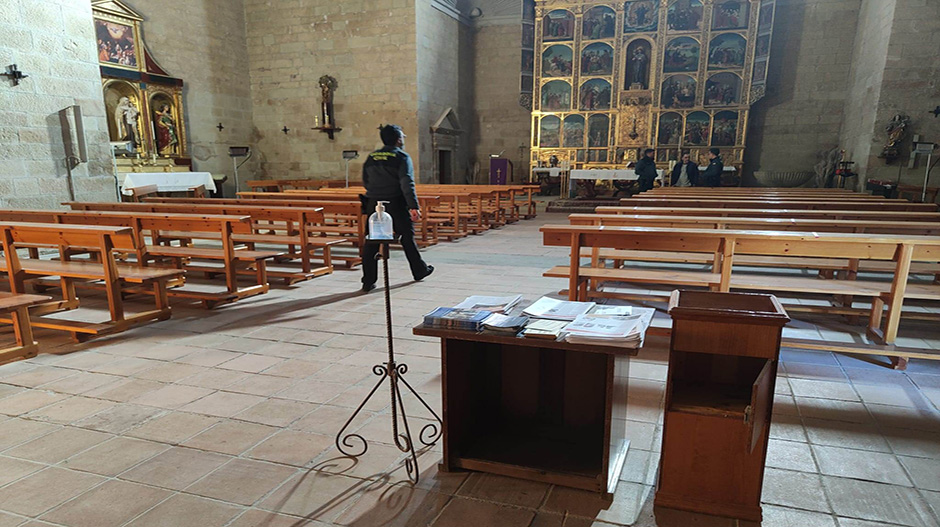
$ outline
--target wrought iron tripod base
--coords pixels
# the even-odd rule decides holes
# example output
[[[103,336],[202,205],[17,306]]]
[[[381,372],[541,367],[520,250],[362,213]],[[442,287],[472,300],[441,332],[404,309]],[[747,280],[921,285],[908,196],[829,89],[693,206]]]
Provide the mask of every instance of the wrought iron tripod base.
[[[368,449],[368,441],[357,433],[345,433],[354,420],[383,384],[388,381],[391,404],[391,424],[394,443],[399,450],[407,454],[405,461],[406,471],[411,482],[415,485],[419,480],[419,470],[415,445],[402,399],[401,383],[416,398],[433,417],[435,421],[422,427],[417,438],[423,446],[433,446],[442,435],[442,420],[437,414],[407,381],[404,377],[408,370],[407,364],[396,362],[394,353],[388,266],[389,240],[376,241],[367,239],[367,243],[377,243],[381,247],[375,258],[383,260],[384,287],[387,335],[388,361],[372,367],[373,373],[380,378],[362,402],[343,426],[336,436],[335,443],[339,451],[348,457],[357,458],[365,454]]]

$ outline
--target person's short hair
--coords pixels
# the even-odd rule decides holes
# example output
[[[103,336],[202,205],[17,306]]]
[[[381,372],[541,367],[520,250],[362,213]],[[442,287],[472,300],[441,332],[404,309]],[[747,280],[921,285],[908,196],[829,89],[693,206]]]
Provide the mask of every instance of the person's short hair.
[[[649,155],[647,154],[651,153],[655,152],[655,150],[651,148],[649,148],[644,151],[644,155]]]
[[[380,131],[380,136],[382,141],[385,146],[395,146],[400,138],[404,136],[402,129],[400,126],[392,124],[381,126]]]
[[[709,149],[709,153],[710,151],[713,155],[718,156],[720,155],[720,149],[718,148],[714,148],[714,147]]]

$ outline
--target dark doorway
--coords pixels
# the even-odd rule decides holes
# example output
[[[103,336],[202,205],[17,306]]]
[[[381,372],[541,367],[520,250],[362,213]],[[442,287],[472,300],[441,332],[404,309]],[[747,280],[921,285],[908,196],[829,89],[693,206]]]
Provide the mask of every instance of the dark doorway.
[[[439,179],[441,184],[453,184],[452,152],[449,150],[438,150],[438,157]]]

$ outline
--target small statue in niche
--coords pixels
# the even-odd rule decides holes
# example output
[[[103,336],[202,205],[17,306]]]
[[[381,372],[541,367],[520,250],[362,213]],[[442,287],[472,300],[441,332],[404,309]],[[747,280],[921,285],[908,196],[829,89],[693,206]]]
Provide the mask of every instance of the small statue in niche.
[[[329,75],[325,75],[319,78],[318,84],[321,88],[321,102],[322,124],[322,128],[335,128],[335,119],[333,105],[334,92],[338,87],[338,83],[336,79]]]
[[[891,163],[899,157],[899,144],[904,139],[905,133],[910,124],[910,117],[903,114],[897,114],[891,120],[885,128],[888,138],[882,153],[878,156],[885,159],[887,163]]]
[[[120,141],[131,141],[135,149],[140,145],[138,129],[138,121],[140,112],[127,96],[120,98],[119,102],[115,110],[114,116]]]
[[[630,74],[631,80],[630,85],[630,89],[634,90],[641,89],[647,89],[648,85],[647,82],[649,58],[646,51],[642,45],[638,45],[633,52],[630,63]]]
[[[162,104],[159,110],[155,112],[155,119],[157,136],[156,139],[158,152],[162,155],[172,155],[178,153],[179,141],[177,130],[176,122],[171,112],[170,106],[166,104]]]

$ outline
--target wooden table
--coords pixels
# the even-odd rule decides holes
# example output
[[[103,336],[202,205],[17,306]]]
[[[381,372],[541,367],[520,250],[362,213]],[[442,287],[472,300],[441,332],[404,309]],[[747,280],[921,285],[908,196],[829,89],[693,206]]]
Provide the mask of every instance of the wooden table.
[[[629,446],[626,436],[627,390],[630,356],[637,355],[637,349],[574,344],[546,339],[528,338],[417,326],[413,330],[415,335],[438,337],[442,339],[443,471],[473,470],[598,492],[609,499],[615,491]]]

